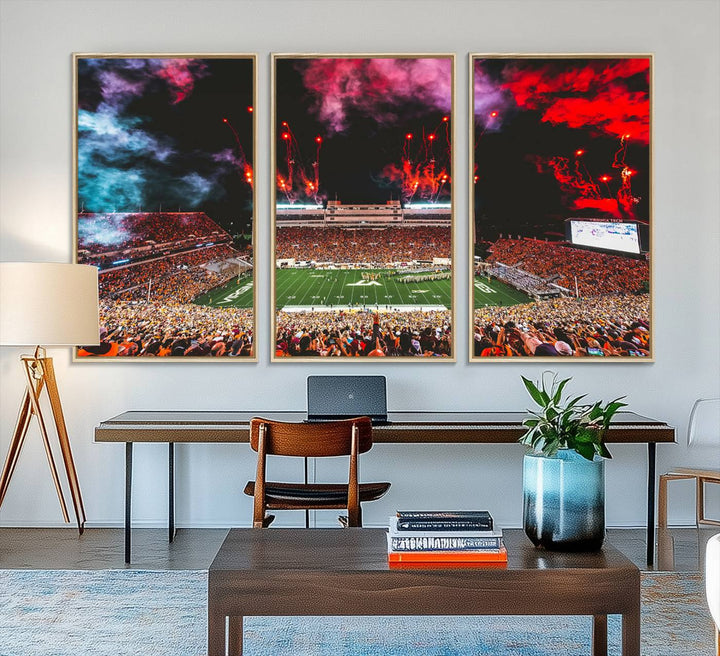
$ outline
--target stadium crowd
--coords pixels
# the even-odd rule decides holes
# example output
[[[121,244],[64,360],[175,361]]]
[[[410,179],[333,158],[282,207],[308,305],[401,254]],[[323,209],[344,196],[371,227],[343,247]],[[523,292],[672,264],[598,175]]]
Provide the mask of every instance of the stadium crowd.
[[[397,262],[409,262],[415,260],[431,260],[435,258],[451,258],[451,231],[449,227],[437,227],[417,226],[412,228],[402,227],[395,227],[376,229],[357,229],[302,227],[279,227],[276,232],[276,258],[303,261],[346,263],[371,263],[381,265]]]
[[[253,355],[253,309],[217,308],[184,304],[170,304],[162,302],[111,302],[101,303],[100,311],[101,331],[101,345],[83,347],[78,350],[78,356],[134,356],[165,357],[178,356],[245,357]]]
[[[474,357],[517,356],[623,356],[646,357],[650,355],[649,294],[634,296],[612,296],[581,298],[563,298],[505,307],[489,307],[476,309],[474,313]]]
[[[212,261],[228,259],[238,254],[229,245],[220,245],[196,250],[173,256],[100,272],[99,277],[99,289],[100,297],[127,301],[147,298],[149,289],[151,300],[160,301],[187,303],[199,295],[225,282],[238,273],[233,268],[225,274],[218,274],[199,266]]]
[[[484,273],[500,280],[507,282],[512,286],[529,294],[539,294],[556,291],[559,291],[541,277],[513,267],[508,267],[497,264],[484,270]]]
[[[451,315],[449,311],[355,312],[339,310],[317,312],[277,313],[276,357],[447,357],[451,356]]]
[[[159,243],[175,242],[194,237],[217,235],[229,238],[228,233],[203,212],[143,212],[141,213],[79,213],[78,218],[78,250],[86,250],[95,255],[108,251],[118,251],[144,245],[148,241]]]
[[[501,238],[494,243],[488,261],[512,266],[545,279],[555,276],[555,283],[574,292],[576,276],[579,295],[585,297],[612,294],[631,294],[637,292],[649,277],[648,261],[574,248],[566,243],[550,242],[533,239],[515,239]]]

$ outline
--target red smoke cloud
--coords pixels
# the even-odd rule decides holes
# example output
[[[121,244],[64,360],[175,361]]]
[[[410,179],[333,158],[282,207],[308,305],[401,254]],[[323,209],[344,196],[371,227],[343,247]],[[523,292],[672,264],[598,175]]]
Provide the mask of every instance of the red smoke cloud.
[[[176,104],[184,100],[194,89],[195,80],[204,75],[206,67],[202,61],[194,59],[161,59],[152,61],[156,67],[156,72],[157,76],[166,81],[170,90],[174,97],[173,104]]]
[[[573,205],[575,209],[592,209],[604,212],[616,218],[622,218],[617,199],[607,198],[602,198],[598,199],[592,198],[579,198],[574,201]]]
[[[568,66],[568,60],[551,61],[538,67],[533,61],[517,60],[504,69],[501,87],[510,91],[519,107],[542,111],[542,120],[555,124],[564,124],[572,128],[592,129],[599,133],[618,137],[629,134],[633,140],[647,144],[649,140],[649,59],[638,58],[584,61],[578,59],[577,66]],[[643,76],[644,82],[638,89],[637,76]]]
[[[435,110],[447,113],[451,110],[452,92],[451,60],[447,58],[369,58],[362,59],[335,58],[331,59],[312,59],[295,62],[295,66],[301,73],[305,88],[315,96],[313,110],[320,121],[324,123],[329,134],[346,131],[348,124],[347,114],[351,109],[374,119],[380,124],[396,124],[400,118],[407,118],[408,105],[416,103],[422,105],[422,111]]]

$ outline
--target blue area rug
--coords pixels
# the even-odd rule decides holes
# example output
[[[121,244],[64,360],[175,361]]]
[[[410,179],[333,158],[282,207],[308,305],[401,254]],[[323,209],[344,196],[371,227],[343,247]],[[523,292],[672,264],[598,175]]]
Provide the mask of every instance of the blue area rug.
[[[123,570],[82,571],[0,570],[0,656],[202,656],[206,649],[207,571],[157,571]],[[245,622],[245,656],[479,656],[585,656],[590,653],[590,618],[580,617],[349,617],[247,618]],[[705,604],[703,579],[699,574],[642,573],[642,656],[713,656],[713,640],[711,621]],[[609,617],[609,654],[620,655],[620,618]]]

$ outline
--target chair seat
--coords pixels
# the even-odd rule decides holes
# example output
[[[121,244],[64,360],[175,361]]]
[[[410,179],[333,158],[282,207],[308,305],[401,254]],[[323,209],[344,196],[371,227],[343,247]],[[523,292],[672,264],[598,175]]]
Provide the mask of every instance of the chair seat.
[[[311,507],[319,509],[326,508],[346,508],[348,501],[348,486],[344,484],[311,484],[267,482],[265,487],[267,507],[271,508],[280,509],[306,508]],[[374,501],[382,497],[388,490],[391,484],[387,482],[379,482],[377,483],[363,483],[359,485],[360,502]],[[245,487],[244,493],[249,496],[255,496],[255,481],[249,481]]]
[[[680,467],[671,470],[663,476],[679,476],[696,477],[715,480],[720,480],[720,470],[712,470]]]

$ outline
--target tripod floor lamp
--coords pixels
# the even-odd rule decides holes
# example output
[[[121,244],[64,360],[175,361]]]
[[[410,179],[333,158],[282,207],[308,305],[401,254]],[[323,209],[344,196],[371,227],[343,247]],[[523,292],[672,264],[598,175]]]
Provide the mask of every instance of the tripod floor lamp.
[[[17,420],[0,478],[0,507],[4,499],[33,416],[37,421],[65,522],[70,521],[47,429],[47,422],[41,404],[43,390],[47,393],[79,530],[82,535],[86,517],[55,376],[52,357],[47,357],[44,346],[90,345],[99,343],[98,310],[98,279],[97,268],[84,265],[52,263],[0,263],[0,346],[35,346],[34,354],[20,356],[25,386]]]

